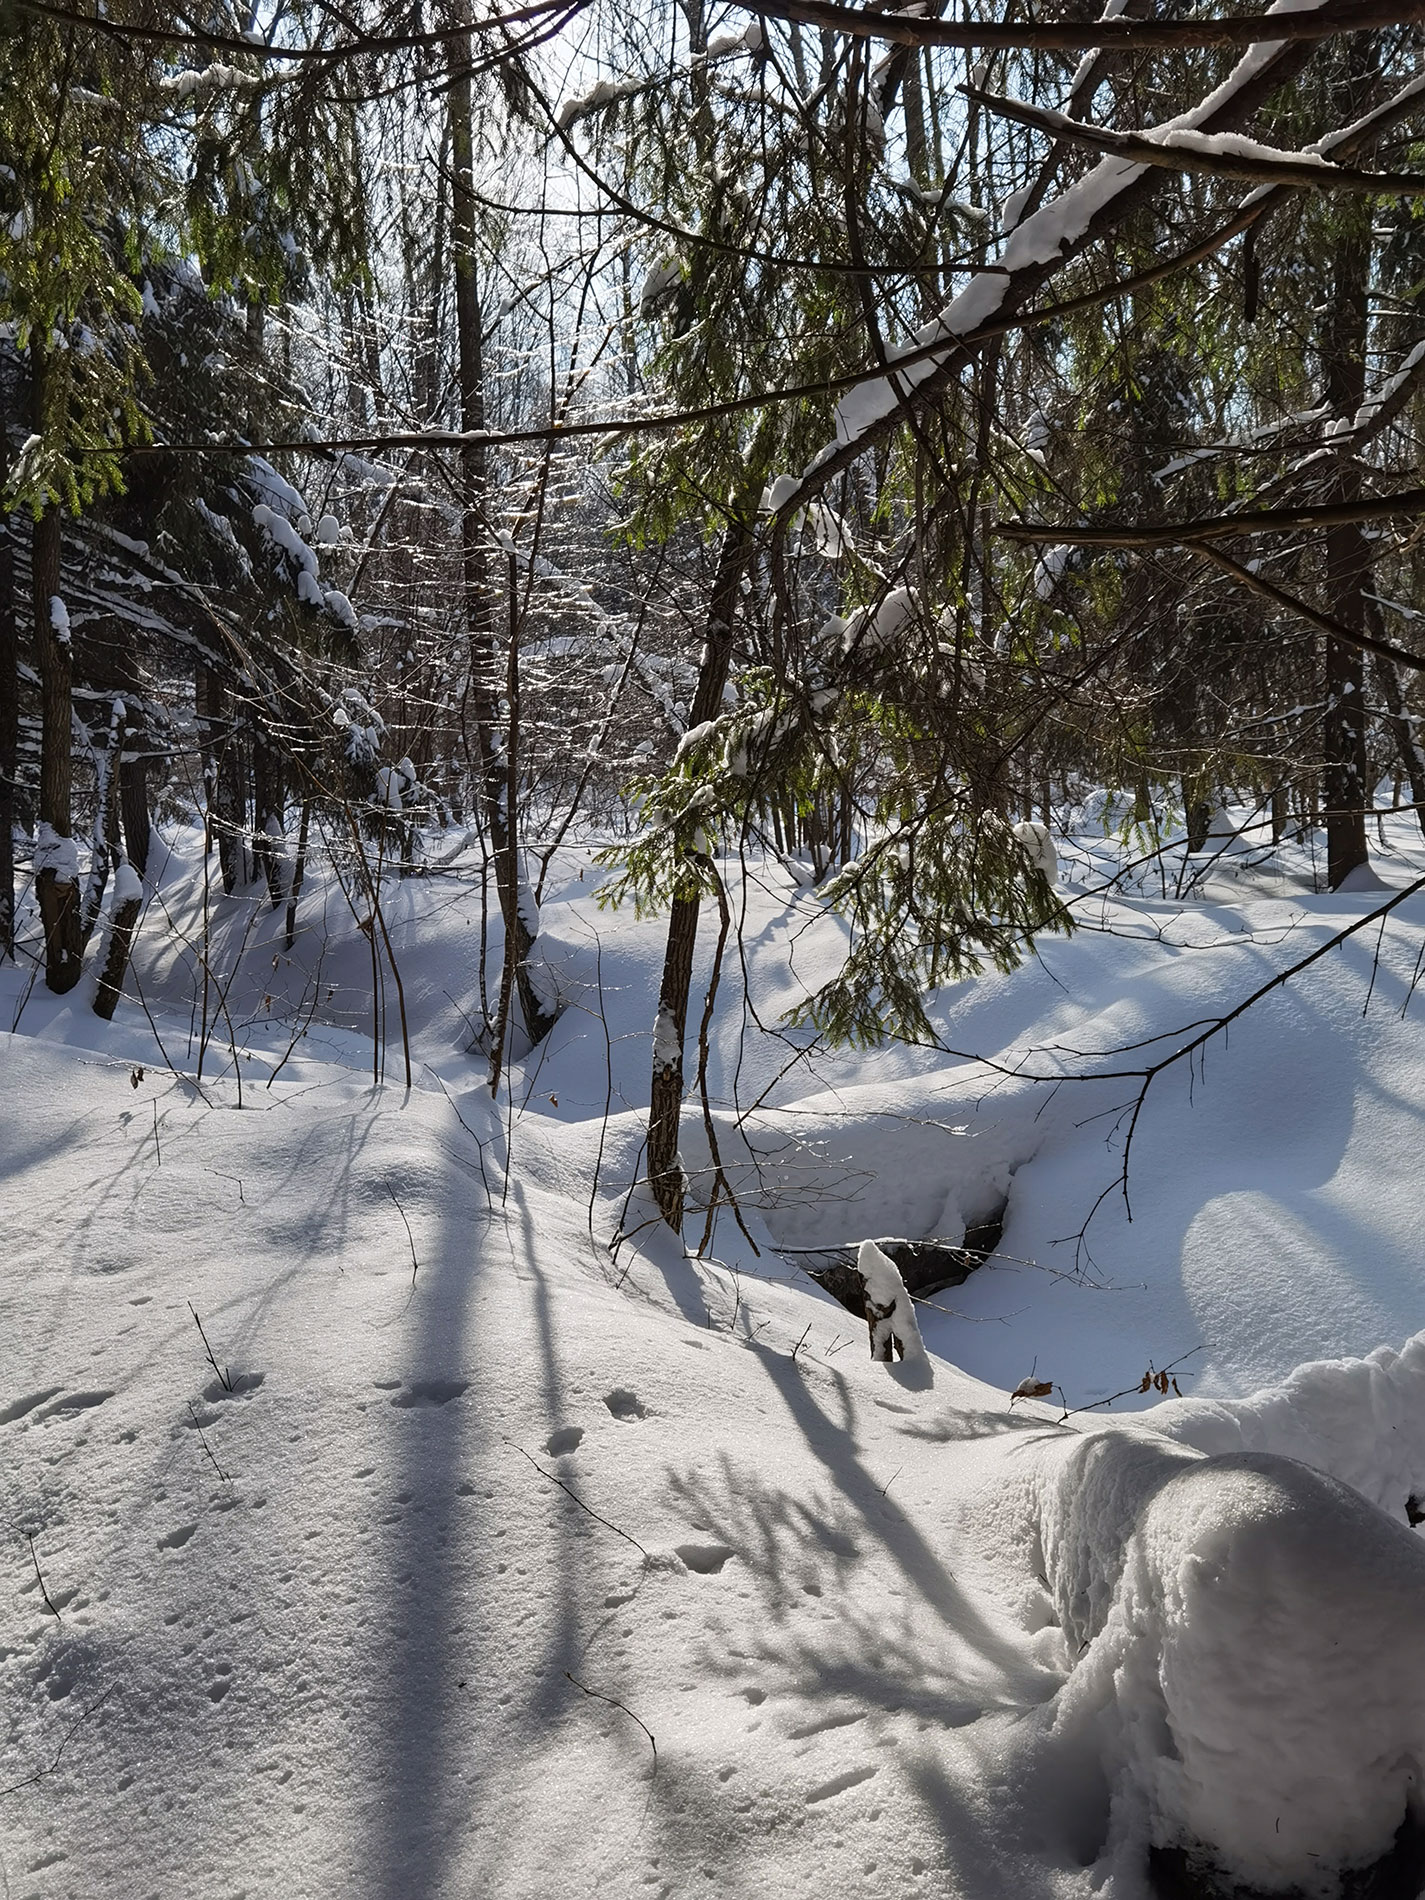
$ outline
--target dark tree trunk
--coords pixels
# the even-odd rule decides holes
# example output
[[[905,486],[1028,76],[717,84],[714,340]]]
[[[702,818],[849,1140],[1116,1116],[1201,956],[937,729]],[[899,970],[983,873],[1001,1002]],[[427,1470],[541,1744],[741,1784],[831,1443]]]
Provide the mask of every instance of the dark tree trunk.
[[[120,762],[120,805],[127,856],[140,876],[146,876],[151,842],[151,823],[148,798],[147,761],[143,756],[129,756]],[[131,737],[130,742],[136,749],[147,744],[147,735],[142,732]]]
[[[204,774],[207,797],[210,839],[217,843],[223,892],[230,896],[243,880],[242,839],[243,794],[239,752],[239,734],[231,717],[225,685],[214,669],[201,667],[199,685],[202,700],[200,722],[204,737]]]
[[[1323,796],[1326,809],[1328,887],[1333,890],[1368,859],[1366,829],[1367,775],[1364,655],[1358,646],[1326,636],[1324,657],[1325,689]],[[1335,213],[1340,222],[1333,261],[1330,313],[1324,350],[1326,395],[1333,417],[1351,419],[1364,404],[1368,318],[1367,294],[1371,251],[1370,209],[1364,202],[1340,205]],[[1327,531],[1327,611],[1352,630],[1364,631],[1369,549],[1361,528],[1353,523]],[[1339,454],[1333,498],[1346,503],[1358,501],[1363,490],[1360,463],[1347,452]],[[1348,53],[1355,95],[1366,73],[1361,49]]]
[[[125,900],[117,907],[110,928],[105,960],[99,979],[93,1008],[95,1014],[105,1021],[112,1020],[120,997],[142,903],[141,897],[133,897]]]
[[[50,503],[34,526],[31,551],[35,646],[41,682],[40,839],[36,890],[45,944],[46,984],[56,993],[66,993],[78,983],[82,965],[80,897],[77,874],[71,858],[72,758],[72,655],[68,630],[54,624],[60,592],[61,518],[57,505]],[[43,382],[42,359],[35,357],[36,388]]]
[[[500,684],[504,670],[497,664],[495,612],[488,551],[490,532],[486,511],[488,468],[484,444],[471,440],[461,448],[462,557],[470,676],[469,703],[475,726],[481,796],[506,940],[513,945],[515,979],[526,1030],[533,1043],[541,1041],[556,1020],[541,1000],[528,964],[535,941],[521,897],[520,857],[508,759],[501,733]],[[462,431],[481,431],[485,425],[482,320],[476,264],[476,208],[473,192],[471,41],[466,35],[450,42],[457,75],[450,86],[450,126],[453,178],[451,223]],[[469,19],[463,0],[460,19]]]
[[[254,806],[254,859],[266,882],[272,907],[275,911],[283,903],[282,868],[283,816],[285,797],[281,758],[259,733],[254,732],[252,743]]]
[[[18,630],[14,589],[14,557],[9,522],[0,525],[0,960],[14,957],[14,867],[13,840],[18,759]],[[0,451],[3,451],[3,414],[0,414]]]
[[[1188,852],[1196,854],[1205,850],[1211,821],[1211,801],[1206,782],[1200,774],[1184,774],[1182,784]]]
[[[286,922],[284,942],[286,950],[291,951],[295,941],[298,906],[304,879],[308,849],[311,808],[311,799],[304,799],[301,810],[296,856],[287,903]]]
[[[1418,821],[1425,832],[1425,751],[1417,738],[1413,721],[1406,709],[1403,689],[1396,664],[1383,656],[1374,656],[1372,670],[1386,708],[1387,724],[1395,741],[1400,762],[1409,781]],[[1372,630],[1379,637],[1381,632],[1378,613],[1373,612],[1370,617],[1373,623]],[[1399,781],[1397,774],[1397,805]]]
[[[663,1220],[681,1235],[686,1183],[678,1153],[679,1120],[683,1091],[683,1048],[700,902],[696,894],[677,898],[672,905],[658,1007],[648,1137],[649,1182]],[[752,552],[754,534],[745,519],[733,519],[725,532],[711,599],[706,639],[688,728],[717,716],[730,670],[738,589]]]

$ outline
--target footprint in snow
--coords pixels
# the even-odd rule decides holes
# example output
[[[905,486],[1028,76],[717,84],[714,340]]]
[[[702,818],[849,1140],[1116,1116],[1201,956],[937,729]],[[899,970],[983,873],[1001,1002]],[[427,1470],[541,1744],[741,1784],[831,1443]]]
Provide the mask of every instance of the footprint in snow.
[[[624,1388],[616,1388],[605,1396],[604,1402],[612,1417],[623,1421],[646,1418],[648,1410],[633,1392]]]
[[[548,1455],[553,1456],[565,1455],[573,1452],[580,1444],[584,1435],[584,1429],[579,1426],[566,1426],[553,1431],[546,1441],[545,1448]]]
[[[834,1797],[868,1780],[878,1772],[875,1765],[865,1765],[844,1771],[807,1791],[804,1798],[808,1806]]]
[[[23,1417],[59,1394],[63,1387],[45,1388],[45,1389],[20,1397],[8,1405],[0,1409],[0,1425],[11,1423]]]
[[[690,1543],[674,1546],[676,1554],[690,1571],[706,1575],[719,1573],[726,1563],[734,1554],[731,1548],[719,1543]]]
[[[195,1522],[179,1527],[157,1539],[158,1549],[180,1549],[191,1539],[198,1527]]]
[[[443,1406],[458,1398],[466,1391],[469,1382],[465,1380],[433,1379],[421,1381],[411,1381],[407,1389],[397,1392],[390,1403],[399,1410],[421,1407]]]

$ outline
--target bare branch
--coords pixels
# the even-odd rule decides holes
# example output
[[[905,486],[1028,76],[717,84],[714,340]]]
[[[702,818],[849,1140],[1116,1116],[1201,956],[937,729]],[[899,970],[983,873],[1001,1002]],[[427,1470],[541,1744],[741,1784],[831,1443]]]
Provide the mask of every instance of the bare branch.
[[[1216,539],[1318,529],[1425,515],[1425,488],[1416,488],[1391,497],[1208,517],[1163,527],[1078,527],[1068,524],[994,523],[991,531],[1005,539],[1021,543],[1112,548],[1141,548],[1187,546]]]

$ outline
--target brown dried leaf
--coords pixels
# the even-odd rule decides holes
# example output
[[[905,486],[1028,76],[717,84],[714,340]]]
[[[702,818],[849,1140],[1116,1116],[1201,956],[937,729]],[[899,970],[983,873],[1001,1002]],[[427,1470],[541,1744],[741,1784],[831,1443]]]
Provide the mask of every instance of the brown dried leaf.
[[[1037,1380],[1031,1376],[1020,1382],[1011,1395],[1011,1402],[1021,1398],[1045,1398],[1052,1397],[1054,1388],[1052,1382]]]

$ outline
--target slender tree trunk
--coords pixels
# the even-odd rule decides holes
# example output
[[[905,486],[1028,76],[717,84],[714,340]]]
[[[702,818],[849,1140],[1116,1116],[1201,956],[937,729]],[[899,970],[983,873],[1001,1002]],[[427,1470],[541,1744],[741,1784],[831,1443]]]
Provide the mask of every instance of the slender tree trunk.
[[[254,802],[254,857],[267,885],[272,909],[277,910],[283,902],[282,861],[284,837],[283,814],[285,791],[280,757],[258,731],[254,730],[252,744]]]
[[[94,1013],[104,1020],[112,1020],[120,995],[142,906],[142,892],[125,860],[120,840],[119,796],[117,786],[123,739],[122,725],[115,740],[118,750],[113,766],[115,785],[108,804],[106,841],[109,857],[115,868],[111,915],[105,958],[98,981],[93,1007]]]
[[[1406,708],[1403,688],[1395,663],[1382,656],[1374,656],[1372,669],[1386,708],[1388,726],[1395,741],[1400,762],[1410,783],[1417,819],[1425,832],[1425,752],[1416,733],[1414,721]],[[1399,772],[1396,776],[1396,805],[1399,803]],[[1383,630],[1376,624],[1371,628],[1378,638]],[[1371,613],[1372,622],[1378,622],[1379,614]]]
[[[1324,764],[1322,788],[1326,811],[1328,888],[1337,890],[1350,873],[1368,862],[1365,810],[1368,795],[1364,656],[1360,648],[1326,636],[1324,657],[1326,709],[1323,725]],[[1371,217],[1365,201],[1342,204],[1334,210],[1340,222],[1333,261],[1331,301],[1324,355],[1327,400],[1333,417],[1352,419],[1364,403],[1368,322],[1368,278],[1371,256]],[[1341,624],[1364,631],[1370,548],[1359,525],[1331,528],[1327,535],[1327,610]],[[1348,452],[1338,455],[1333,499],[1346,503],[1358,501],[1362,492],[1361,464]],[[1348,53],[1354,81],[1364,77],[1361,52]]]
[[[210,840],[216,838],[223,892],[231,896],[242,879],[242,784],[239,755],[239,737],[230,712],[227,693],[221,677],[211,668],[201,667],[200,690],[202,697],[201,723],[205,738],[204,759]]]
[[[683,1089],[683,1050],[699,911],[698,895],[676,898],[671,908],[654,1039],[654,1058],[647,1148],[649,1181],[662,1218],[675,1233],[682,1234],[686,1181],[677,1145]],[[753,532],[746,518],[732,520],[724,535],[710,605],[707,633],[688,728],[717,716],[731,664],[738,589],[752,552]]]
[[[285,938],[285,948],[290,952],[295,941],[298,905],[303,884],[308,850],[311,804],[310,798],[304,798],[301,810],[296,856],[287,903]]]
[[[0,524],[0,960],[14,957],[14,862],[13,843],[18,765],[18,630],[14,589],[14,556],[9,521]],[[4,447],[4,417],[0,411],[0,458]]]
[[[1192,772],[1183,774],[1182,787],[1188,852],[1193,854],[1200,853],[1205,849],[1210,826],[1212,809],[1210,783],[1205,772]]]
[[[121,699],[116,698],[111,707],[109,728],[101,744],[91,746],[96,766],[95,806],[91,835],[90,863],[81,910],[80,942],[82,952],[87,950],[100,914],[112,862],[117,862],[121,855],[117,849],[117,769],[123,746],[125,725]]]
[[[72,783],[72,657],[69,631],[63,620],[60,596],[61,517],[57,504],[49,504],[34,525],[31,554],[35,644],[41,682],[41,742],[37,895],[45,944],[47,986],[56,993],[67,993],[78,982],[82,964],[77,853],[71,837]],[[38,390],[43,381],[42,356],[35,352],[33,373]]]
[[[496,622],[488,552],[490,530],[486,515],[488,468],[485,446],[469,440],[461,448],[463,572],[470,676],[469,699],[476,732],[482,802],[506,939],[513,947],[516,984],[527,1034],[535,1044],[547,1034],[555,1019],[541,998],[528,962],[535,942],[531,904],[526,903],[509,769],[501,734],[500,676],[496,650]],[[451,41],[451,58],[457,73],[448,90],[453,181],[451,222],[462,430],[468,434],[485,428],[482,316],[476,267],[476,209],[473,193],[471,43],[467,34]],[[461,0],[461,21],[468,20],[468,6]]]
[[[110,928],[105,959],[98,982],[93,1008],[95,1014],[105,1021],[112,1020],[120,996],[142,904],[142,896],[130,895],[119,901],[115,908]]]

